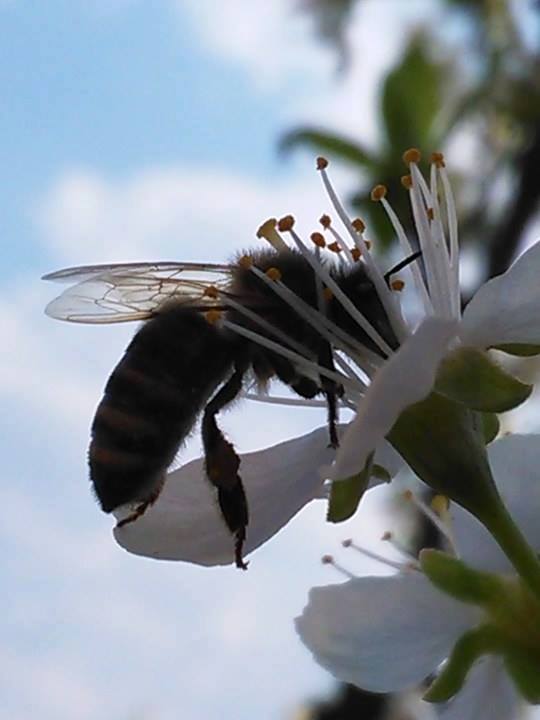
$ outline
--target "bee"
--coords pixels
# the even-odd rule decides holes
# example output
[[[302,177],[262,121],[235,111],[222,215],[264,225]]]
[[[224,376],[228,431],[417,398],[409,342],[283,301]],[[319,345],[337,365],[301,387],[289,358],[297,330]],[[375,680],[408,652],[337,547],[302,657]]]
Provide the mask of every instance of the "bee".
[[[273,249],[254,251],[237,257],[231,264],[167,262],[100,265],[68,268],[46,275],[43,279],[72,284],[46,307],[47,315],[69,322],[94,324],[143,321],[108,380],[93,420],[88,455],[90,477],[97,500],[106,514],[126,504],[135,509],[118,523],[118,527],[136,521],[158,498],[171,463],[200,416],[207,479],[214,486],[221,515],[234,540],[235,566],[246,569],[243,552],[249,517],[248,505],[240,474],[240,458],[219,427],[215,416],[238,397],[248,380],[263,386],[275,377],[304,399],[322,395],[328,408],[329,443],[336,448],[338,441],[336,429],[339,399],[345,394],[334,366],[334,347],[321,333],[272,288],[273,280],[297,297],[304,308],[319,311],[323,302],[325,318],[368,350],[381,355],[381,351],[330,292],[325,292],[306,256],[283,245]],[[343,294],[357,307],[393,350],[399,345],[363,260],[352,264],[327,263],[325,267]],[[329,370],[324,375],[306,371],[306,366],[294,360],[299,349],[313,366]],[[282,354],[277,351],[276,336],[281,347],[292,352]]]

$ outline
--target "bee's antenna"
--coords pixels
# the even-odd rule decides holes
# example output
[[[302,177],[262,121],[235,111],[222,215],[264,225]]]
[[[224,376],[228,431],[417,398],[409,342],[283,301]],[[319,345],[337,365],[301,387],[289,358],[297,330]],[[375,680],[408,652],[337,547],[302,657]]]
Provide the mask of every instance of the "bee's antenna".
[[[394,266],[388,271],[384,275],[384,279],[387,284],[389,284],[389,280],[391,276],[406,267],[413,262],[422,255],[422,251],[418,250],[403,260],[398,263]]]

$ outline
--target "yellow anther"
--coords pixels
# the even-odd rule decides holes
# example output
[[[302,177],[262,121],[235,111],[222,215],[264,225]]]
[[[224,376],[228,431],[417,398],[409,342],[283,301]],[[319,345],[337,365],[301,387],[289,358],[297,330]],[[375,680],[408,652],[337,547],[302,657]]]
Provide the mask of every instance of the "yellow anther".
[[[333,293],[331,289],[327,287],[325,287],[322,292],[323,296],[326,301],[330,301],[334,297]]]
[[[446,496],[442,495],[435,495],[431,501],[431,507],[437,515],[441,516],[445,514],[448,510],[449,506],[449,500]]]
[[[360,234],[364,232],[366,228],[366,226],[364,222],[361,218],[354,218],[351,223],[353,227]]]
[[[326,244],[326,242],[323,236],[320,232],[313,232],[310,237],[312,241],[317,247],[324,248]]]
[[[412,189],[412,184],[413,186],[412,179],[412,175],[408,174],[401,177],[401,183],[404,188],[408,190]]]
[[[431,162],[436,165],[436,167],[440,168],[444,168],[445,166],[445,161],[444,156],[442,152],[433,152],[431,156]]]
[[[316,161],[316,164],[317,170],[322,170],[327,168],[329,163],[327,159],[321,156],[319,156]]]
[[[342,248],[340,246],[337,241],[328,244],[328,249],[336,254],[342,252]]]
[[[403,281],[399,279],[394,279],[390,284],[391,288],[395,291],[400,292],[404,289],[405,285],[404,281]]]
[[[279,269],[275,267],[271,267],[265,273],[267,277],[273,281],[277,281],[281,280],[282,275]]]
[[[205,313],[205,318],[208,323],[212,325],[219,321],[222,316],[222,312],[218,310],[210,310]]]
[[[387,189],[385,185],[379,184],[374,187],[371,192],[371,201],[379,201],[383,199],[387,193]]]
[[[252,267],[253,263],[253,259],[251,256],[247,255],[243,255],[243,256],[239,258],[238,263],[241,267],[245,269],[249,269]]]
[[[360,260],[362,254],[360,249],[354,246],[351,250],[351,254],[354,261],[357,262]]]
[[[427,208],[427,215],[429,220],[432,221],[434,220],[434,212],[433,208],[429,207],[431,208]]]
[[[268,239],[268,236],[272,234],[275,230],[277,225],[277,218],[270,218],[260,225],[257,231],[256,236],[260,238]]]
[[[204,297],[208,297],[214,299],[218,298],[219,294],[219,293],[218,289],[214,286],[209,286],[205,288],[203,295]]]
[[[406,165],[414,164],[418,164],[421,159],[421,152],[416,148],[411,148],[403,153],[402,159]]]
[[[291,215],[287,215],[283,217],[278,221],[278,229],[283,232],[292,230],[295,222],[295,218]]]
[[[331,225],[331,218],[328,214],[324,214],[320,217],[319,222],[322,226],[324,229],[328,229]]]

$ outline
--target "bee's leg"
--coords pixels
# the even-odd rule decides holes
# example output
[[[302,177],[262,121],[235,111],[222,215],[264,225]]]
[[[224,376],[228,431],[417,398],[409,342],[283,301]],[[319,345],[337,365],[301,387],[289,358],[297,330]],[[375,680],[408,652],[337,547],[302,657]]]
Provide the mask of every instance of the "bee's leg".
[[[216,422],[215,416],[224,407],[236,398],[242,388],[242,382],[247,366],[246,362],[237,365],[233,374],[206,406],[202,422],[202,436],[205,455],[206,472],[210,481],[217,489],[219,506],[227,527],[235,537],[235,561],[238,568],[247,569],[247,564],[243,560],[242,554],[248,520],[248,505],[241,479],[238,473],[240,459],[231,443],[226,440]]]
[[[302,375],[299,375],[293,364],[289,361],[277,355],[273,355],[271,363],[274,371],[279,380],[288,386],[300,396],[304,398],[310,399],[316,396],[320,391],[319,385],[312,379]]]
[[[338,411],[337,399],[343,396],[343,386],[339,385],[332,379],[321,376],[321,387],[327,401],[328,415],[328,424],[330,443],[330,447],[335,448],[339,447],[339,442],[337,433]],[[335,371],[332,349],[328,342],[322,342],[319,351],[318,361],[321,366],[329,370]]]
[[[117,522],[116,528],[120,528],[130,523],[135,521],[145,513],[147,509],[155,503],[160,494],[165,480],[165,476],[163,476],[160,484],[147,499],[137,505],[133,511],[128,516]]]

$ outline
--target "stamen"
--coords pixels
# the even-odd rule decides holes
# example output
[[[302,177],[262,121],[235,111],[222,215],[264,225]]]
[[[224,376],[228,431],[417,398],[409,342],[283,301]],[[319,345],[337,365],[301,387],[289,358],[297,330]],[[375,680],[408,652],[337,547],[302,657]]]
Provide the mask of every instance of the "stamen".
[[[330,565],[336,569],[339,572],[349,579],[354,579],[356,576],[345,568],[339,564],[334,560],[333,556],[329,555],[325,555],[321,558],[321,562],[325,565]]]
[[[274,218],[270,218],[259,227],[256,234],[258,238],[262,238],[266,240],[279,252],[291,251],[290,249],[280,236],[276,230],[277,220]]]
[[[245,269],[249,269],[252,267],[253,263],[253,258],[249,255],[245,255],[240,258],[239,257],[238,263],[241,267]]]
[[[328,161],[325,157],[319,156],[316,161],[316,164],[317,170],[324,170],[328,165]]]
[[[405,282],[400,279],[394,279],[390,284],[390,286],[393,290],[397,292],[401,292],[404,288],[405,286]]]
[[[205,313],[205,318],[208,323],[212,325],[216,324],[222,317],[222,312],[218,310],[210,310]]]
[[[325,169],[321,169],[321,178],[330,199],[339,217],[354,243],[362,253],[365,261],[368,274],[375,287],[380,300],[385,310],[390,323],[398,339],[402,340],[407,336],[408,332],[395,296],[391,293],[387,286],[382,273],[368,251],[368,248],[365,241],[352,224],[333,187],[330,181]]]
[[[402,494],[405,501],[412,502],[419,511],[427,518],[431,521],[436,528],[447,541],[451,549],[455,556],[459,556],[456,548],[452,532],[448,524],[442,521],[437,513],[411,491],[407,490]]]
[[[354,261],[355,262],[361,261],[360,260],[362,254],[359,248],[355,247],[354,246],[351,250],[351,254]]]
[[[330,250],[333,249],[332,246],[336,246],[336,252],[341,252],[342,250],[345,254],[349,263],[353,263],[354,259],[351,250],[338,232],[334,228],[330,226],[328,229],[329,231],[335,239],[335,242],[328,246]]]
[[[266,269],[266,274],[269,279],[273,281],[280,281],[282,276],[281,272],[277,267],[272,267],[267,270]]]
[[[362,234],[365,230],[366,226],[364,222],[361,218],[356,218],[351,221],[352,228],[353,227],[358,233]]]
[[[377,202],[385,198],[387,194],[387,189],[385,185],[379,184],[374,187],[371,192],[370,196],[372,201]]]
[[[408,548],[395,538],[394,534],[390,531],[386,531],[381,538],[381,541],[387,542],[395,549],[407,558],[409,563],[418,564],[417,558],[412,554]]]
[[[326,242],[323,235],[319,232],[313,232],[310,236],[310,238],[315,245],[320,248],[324,248],[326,246]]]
[[[405,175],[400,178],[402,186],[409,191],[412,187],[412,178],[410,174]]]
[[[217,299],[219,295],[219,291],[217,287],[213,286],[209,286],[207,287],[206,287],[203,293],[203,297],[207,297],[213,299]]]
[[[324,214],[320,217],[319,222],[325,230],[331,227],[331,219],[329,215],[325,214]]]
[[[406,563],[402,563],[391,560],[377,553],[358,545],[351,539],[347,539],[342,542],[342,546],[345,548],[351,548],[362,555],[399,571],[408,570],[419,570],[419,564],[415,561]]]
[[[433,152],[431,156],[431,161],[436,167],[440,169],[446,167],[445,163],[444,154],[441,152]]]
[[[418,164],[421,160],[421,152],[416,148],[411,148],[404,152],[402,157],[405,164],[407,165],[414,164]]]
[[[452,269],[454,282],[453,293],[457,299],[457,318],[461,318],[461,308],[459,300],[459,258],[457,213],[451,186],[444,164],[442,167],[437,166],[439,175],[442,181],[443,190],[446,208],[446,214],[448,226],[450,251],[450,264]]]

